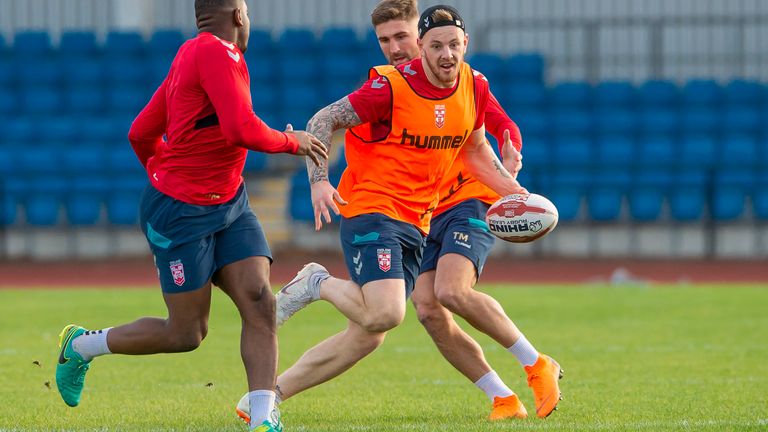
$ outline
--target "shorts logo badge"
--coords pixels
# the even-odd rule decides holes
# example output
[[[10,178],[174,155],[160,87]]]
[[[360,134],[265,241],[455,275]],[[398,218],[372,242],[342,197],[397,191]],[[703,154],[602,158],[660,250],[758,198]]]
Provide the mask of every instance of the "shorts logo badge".
[[[377,253],[378,263],[379,267],[382,271],[387,272],[391,269],[391,249],[377,249]]]
[[[445,125],[445,121],[446,111],[445,105],[435,105],[435,124],[437,128],[441,128]]]
[[[181,260],[178,260],[170,262],[170,269],[174,282],[178,286],[182,286],[185,282],[185,278],[184,267]]]

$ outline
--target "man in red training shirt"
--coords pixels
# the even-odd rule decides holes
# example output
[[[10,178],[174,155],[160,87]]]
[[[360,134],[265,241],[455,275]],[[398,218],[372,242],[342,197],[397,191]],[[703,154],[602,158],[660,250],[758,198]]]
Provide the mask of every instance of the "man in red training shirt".
[[[69,406],[78,406],[89,362],[96,356],[113,353],[134,355],[191,351],[198,347],[207,332],[212,283],[216,284],[233,300],[242,317],[241,352],[248,380],[252,429],[260,431],[282,431],[282,425],[274,410],[277,345],[275,325],[275,300],[269,285],[271,254],[261,226],[248,204],[242,173],[248,150],[305,155],[317,163],[327,158],[325,146],[310,134],[288,128],[284,133],[271,129],[254,114],[249,90],[250,79],[243,55],[247,48],[250,26],[245,0],[195,0],[195,11],[199,35],[181,46],[173,62],[167,77],[134,122],[129,133],[129,139],[140,161],[146,168],[150,182],[142,198],[140,223],[153,252],[168,313],[168,319],[146,317],[125,325],[93,332],[71,324],[62,331],[56,377],[60,395]]]

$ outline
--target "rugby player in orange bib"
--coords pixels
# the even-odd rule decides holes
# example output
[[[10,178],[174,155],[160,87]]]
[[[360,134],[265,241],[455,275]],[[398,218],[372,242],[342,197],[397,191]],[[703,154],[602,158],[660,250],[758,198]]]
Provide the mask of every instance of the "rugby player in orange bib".
[[[397,326],[404,319],[406,298],[412,290],[420,269],[424,239],[429,231],[432,214],[439,204],[438,194],[441,183],[457,158],[461,158],[472,175],[501,195],[527,192],[502,165],[485,141],[484,115],[489,96],[488,82],[463,62],[467,41],[463,20],[455,10],[447,6],[437,6],[425,11],[419,22],[421,58],[397,66],[379,66],[371,70],[370,78],[360,89],[323,109],[310,120],[307,130],[329,146],[333,130],[347,128],[346,153],[348,165],[337,191],[328,181],[327,163],[308,163],[317,230],[322,227],[322,220],[330,221],[330,210],[342,215],[340,226],[341,241],[351,281],[334,278],[319,264],[309,263],[277,295],[279,325],[312,301],[323,299],[330,302],[349,319],[348,328],[310,349],[291,367],[277,378],[277,396],[283,400],[341,374],[378,347],[383,341],[387,331]]]
[[[489,205],[499,199],[498,195],[469,175],[462,161],[457,159],[440,187],[440,201],[433,215],[430,232],[426,240],[421,268],[411,297],[420,320],[445,358],[458,370],[486,394],[492,404],[490,419],[525,418],[527,412],[521,401],[489,365],[479,344],[456,323],[451,312],[460,316],[477,329],[495,340],[516,357],[529,377],[528,383],[533,391],[537,416],[545,417],[551,413],[559,401],[559,366],[546,355],[541,355],[518,329],[495,299],[473,289],[496,238],[487,229],[484,219]],[[397,66],[419,56],[417,40],[418,14],[415,0],[382,0],[373,11],[372,21],[383,52],[389,63]],[[504,165],[514,176],[522,168],[520,150],[522,144],[519,130],[491,93],[485,114],[485,127],[500,142]]]

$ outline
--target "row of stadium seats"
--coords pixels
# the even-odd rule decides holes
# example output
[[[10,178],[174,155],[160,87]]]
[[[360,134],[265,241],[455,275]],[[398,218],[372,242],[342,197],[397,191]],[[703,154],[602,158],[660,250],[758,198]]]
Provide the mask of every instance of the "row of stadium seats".
[[[531,191],[548,196],[558,208],[561,221],[630,222],[642,223],[662,221],[689,222],[699,222],[710,218],[716,221],[734,221],[749,218],[768,221],[768,163],[759,169],[747,170],[736,169],[732,170],[711,171],[692,169],[680,171],[653,169],[629,172],[618,170],[597,172],[583,169],[553,171],[525,166],[518,179]],[[305,170],[301,169],[292,177],[289,207],[289,214],[294,220],[308,222],[314,221],[309,188]],[[337,185],[343,167],[342,163],[330,170],[330,180]]]

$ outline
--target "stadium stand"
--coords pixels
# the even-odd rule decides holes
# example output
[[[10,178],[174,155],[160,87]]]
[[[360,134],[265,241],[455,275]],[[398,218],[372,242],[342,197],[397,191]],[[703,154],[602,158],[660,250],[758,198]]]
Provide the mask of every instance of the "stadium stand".
[[[768,128],[763,120],[768,112],[768,93],[763,83],[740,79],[725,83],[704,79],[680,83],[656,79],[636,84],[626,81],[545,83],[545,60],[535,52],[504,56],[493,53],[472,54],[469,62],[489,79],[493,92],[521,128],[524,141],[524,169],[520,178],[528,188],[549,196],[558,207],[563,223],[588,219],[601,223],[670,221],[677,222],[768,220]],[[20,226],[136,224],[139,195],[147,181],[125,138],[130,123],[168,70],[172,57],[186,36],[176,30],[157,30],[146,39],[136,32],[109,31],[103,44],[88,31],[65,31],[55,46],[46,32],[19,32],[10,45],[0,37],[0,168],[6,175],[2,183],[2,223]],[[332,27],[317,34],[305,29],[288,29],[277,35],[258,29],[253,30],[247,58],[252,79],[253,108],[271,127],[282,128],[288,121],[300,129],[316,110],[353,90],[364,81],[369,67],[383,62],[374,33],[357,34],[352,28]],[[289,216],[301,222],[313,219],[305,170],[301,166],[290,179]],[[252,173],[271,169],[267,155],[250,153],[245,170]],[[337,182],[345,163],[343,156],[330,170]]]

